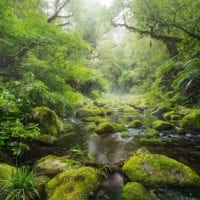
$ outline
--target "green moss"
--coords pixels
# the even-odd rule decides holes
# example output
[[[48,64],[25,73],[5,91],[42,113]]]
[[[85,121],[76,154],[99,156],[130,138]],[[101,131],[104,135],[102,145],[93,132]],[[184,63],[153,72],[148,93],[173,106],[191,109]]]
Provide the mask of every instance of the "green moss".
[[[64,125],[64,132],[66,133],[74,131],[75,129],[72,124],[65,122]]]
[[[54,111],[48,108],[48,107],[43,106],[41,107],[37,107],[33,109],[33,117],[36,123],[38,123],[42,134],[54,135],[54,136],[58,134],[58,133],[63,131],[64,129],[63,123],[62,122]]]
[[[178,115],[174,112],[176,111],[170,111],[168,112],[167,112],[163,114],[163,118],[166,120],[172,121],[180,119],[180,115]]]
[[[184,128],[190,129],[193,130],[200,130],[200,111],[196,112],[198,111],[194,112],[185,116],[181,121],[180,119],[180,125]]]
[[[143,124],[142,121],[138,120],[134,120],[130,122],[129,125],[130,128],[138,128],[142,127]]]
[[[117,132],[116,125],[117,124],[111,123],[101,123],[95,128],[95,132],[98,134],[113,133]]]
[[[131,183],[127,183],[123,188],[122,192],[122,196],[124,200],[155,200],[155,199],[146,189],[142,184],[135,182],[129,182]]]
[[[163,155],[151,154],[150,153],[146,151],[142,152],[140,151],[134,155],[125,163],[123,167],[123,171],[128,177],[131,181],[134,181],[139,182],[145,185],[154,186],[200,186],[200,178],[197,174],[197,173],[193,171],[187,166],[175,160]]]
[[[86,122],[94,122],[102,118],[98,117],[100,116],[96,116],[94,117],[88,117],[81,119],[81,121]]]
[[[82,200],[98,187],[99,184],[98,179],[98,175],[95,169],[94,169],[90,167],[83,167],[81,168],[69,170],[59,174],[49,181],[46,186],[46,193],[49,200],[56,200],[60,199],[65,200]]]
[[[95,123],[97,125],[101,123],[108,123],[109,121],[109,119],[107,118],[100,118],[96,120]]]
[[[124,138],[130,137],[129,133],[126,131],[125,131],[121,133],[121,137]]]
[[[70,169],[77,163],[75,161],[70,159],[66,159],[65,157],[60,157],[52,155],[49,155],[42,158],[37,161],[35,166],[37,170],[41,173],[51,177],[58,174],[59,173],[65,170]]]
[[[58,139],[58,138],[54,136],[48,135],[42,134],[44,135],[40,135],[36,140],[37,141],[44,144],[48,145],[52,146],[50,145],[55,145],[57,143]]]
[[[5,163],[0,163],[0,179],[8,176],[15,172],[16,168],[12,166]]]
[[[75,116],[79,118],[84,118],[98,116],[104,116],[105,114],[103,109],[101,108],[100,108],[93,106],[85,106],[85,107],[80,109],[76,111]]]
[[[93,124],[87,124],[84,128],[85,130],[91,132],[89,131],[94,131],[96,127],[96,125],[92,123]]]
[[[132,107],[128,105],[126,105],[121,107],[117,110],[120,112],[127,113],[133,113],[131,114],[136,113],[138,112]]]
[[[165,130],[169,130],[174,128],[174,125],[171,123],[165,121],[159,120],[157,120],[153,122],[153,128],[159,131]]]
[[[149,128],[145,130],[143,137],[148,138],[154,138],[159,136],[159,132],[158,131],[154,129]]]

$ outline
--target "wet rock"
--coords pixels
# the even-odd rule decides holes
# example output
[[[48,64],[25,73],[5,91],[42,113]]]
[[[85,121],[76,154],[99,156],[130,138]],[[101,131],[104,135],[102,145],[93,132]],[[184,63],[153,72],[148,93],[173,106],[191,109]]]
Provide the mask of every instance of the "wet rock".
[[[187,166],[175,160],[163,155],[153,154],[150,153],[146,151],[139,151],[134,155],[125,163],[123,167],[123,171],[128,177],[131,181],[134,181],[139,182],[145,185],[152,186],[182,186],[180,187],[187,186],[185,187],[194,186],[200,186],[200,178],[196,172],[195,172]]]
[[[103,109],[101,108],[100,108],[93,106],[86,106],[76,111],[75,116],[79,118],[85,118],[97,116],[104,116],[105,114]]]
[[[122,193],[123,191],[122,196],[124,200],[155,200],[156,198],[152,196],[142,184],[135,182],[129,182],[131,183],[127,183],[123,188]]]
[[[82,168],[68,170],[64,172],[59,174],[52,179],[47,183],[45,191],[46,191],[47,196],[48,200],[74,199],[79,200],[85,199],[89,194],[97,188],[99,184],[98,179],[98,175],[97,171],[93,168],[89,167],[80,167]]]

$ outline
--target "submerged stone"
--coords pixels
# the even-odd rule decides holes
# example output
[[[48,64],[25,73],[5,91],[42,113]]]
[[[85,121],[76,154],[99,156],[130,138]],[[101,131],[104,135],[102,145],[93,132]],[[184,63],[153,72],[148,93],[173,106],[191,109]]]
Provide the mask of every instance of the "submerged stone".
[[[153,154],[150,153],[146,151],[140,151],[134,155],[125,163],[123,167],[123,171],[128,177],[132,182],[136,181],[148,186],[180,186],[182,187],[187,186],[185,187],[194,186],[200,186],[200,178],[197,173],[187,166],[175,160],[163,155]]]
[[[52,179],[47,183],[46,188],[47,199],[50,200],[81,200],[86,199],[87,196],[97,188],[99,184],[98,179],[98,175],[97,171],[93,168],[89,167],[80,167],[82,168],[68,170],[64,172],[59,174]]]
[[[130,182],[126,184],[123,188],[122,192],[122,196],[124,200],[155,200],[155,197],[152,196],[142,184],[135,182]]]

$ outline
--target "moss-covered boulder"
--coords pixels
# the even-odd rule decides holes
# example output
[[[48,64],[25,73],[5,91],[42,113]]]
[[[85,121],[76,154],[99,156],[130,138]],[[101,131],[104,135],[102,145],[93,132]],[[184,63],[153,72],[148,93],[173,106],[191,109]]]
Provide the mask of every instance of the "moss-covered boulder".
[[[37,107],[33,109],[33,118],[36,123],[38,123],[42,134],[54,135],[54,136],[58,135],[58,133],[62,132],[64,127],[63,124],[63,123],[54,111],[48,108],[48,107],[43,106],[41,107]]]
[[[84,130],[88,131],[89,132],[93,132],[95,130],[96,126],[94,123],[89,123],[91,124],[87,124],[84,128]]]
[[[102,118],[98,117],[100,116],[96,116],[94,117],[88,117],[81,119],[81,121],[86,122],[94,122]]]
[[[200,186],[200,178],[197,174],[197,173],[187,166],[175,160],[163,155],[152,154],[146,151],[139,151],[134,155],[126,162],[125,163],[123,167],[123,171],[128,177],[131,181],[135,182],[139,182],[145,185],[150,186],[182,186],[180,187],[187,186],[185,187],[194,186]]]
[[[135,182],[130,182],[128,183],[123,187],[122,192],[122,196],[124,200],[155,200],[155,197],[152,196],[142,184]]]
[[[36,141],[44,145],[51,146],[53,146],[57,144],[58,140],[58,138],[54,136],[50,135],[43,134],[41,135],[35,139]]]
[[[82,168],[68,170],[64,172],[59,174],[49,181],[46,186],[46,192],[48,200],[81,200],[86,199],[87,196],[98,187],[99,184],[97,171],[93,168],[89,167],[80,167]]]
[[[93,106],[86,106],[80,109],[75,112],[75,116],[82,119],[83,118],[98,116],[104,116],[105,114],[103,109],[101,108],[100,108]]]
[[[132,107],[128,105],[125,105],[121,107],[118,109],[119,112],[128,113],[136,114],[137,113],[136,109],[135,109]]]
[[[73,125],[67,122],[64,122],[64,132],[67,133],[74,131],[75,129]]]
[[[138,128],[142,127],[143,124],[142,121],[138,120],[133,120],[129,123],[128,127],[129,125],[129,128]]]
[[[15,172],[16,168],[8,164],[4,163],[0,163],[0,179],[1,179],[10,175]]]
[[[157,121],[154,121],[152,125],[153,125],[153,128],[159,131],[168,130],[175,128],[174,127],[174,125],[172,123],[160,120],[155,120]]]
[[[117,132],[117,131],[116,127],[114,123],[101,123],[95,128],[95,132],[98,134],[113,133]]]
[[[149,128],[145,130],[143,134],[143,137],[148,138],[155,138],[159,136],[159,132],[158,131],[154,129]]]
[[[67,159],[63,157],[60,157],[52,155],[47,155],[49,156],[46,156],[37,161],[35,167],[38,171],[39,172],[50,177],[52,177],[58,174],[59,173],[64,171],[72,167],[75,163],[75,161],[70,159]]]
[[[198,112],[191,113],[185,116],[185,118],[184,116],[182,120],[180,120],[180,125],[184,128],[194,130],[200,130],[200,111]]]
[[[124,126],[126,125],[121,124],[113,123],[104,122],[106,123],[102,123],[98,124],[99,125],[95,128],[95,132],[98,134],[113,133],[124,131],[125,131],[128,129]]]
[[[181,116],[175,113],[175,111],[171,111],[167,112],[163,114],[163,118],[166,120],[172,121],[179,120]]]

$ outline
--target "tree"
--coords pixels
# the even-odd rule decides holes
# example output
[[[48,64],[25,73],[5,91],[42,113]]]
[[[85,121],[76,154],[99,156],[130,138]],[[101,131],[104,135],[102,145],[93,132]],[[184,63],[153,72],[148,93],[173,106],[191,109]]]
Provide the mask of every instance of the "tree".
[[[178,51],[177,44],[188,37],[192,38],[199,41],[200,39],[200,34],[199,19],[200,15],[198,11],[200,7],[200,1],[184,0],[171,0],[167,1],[147,0],[133,0],[125,1],[115,2],[115,11],[113,16],[112,24],[115,26],[121,26],[125,27],[131,31],[139,33],[143,35],[149,35],[153,38],[162,41],[166,45],[169,52],[171,56],[177,55]]]

